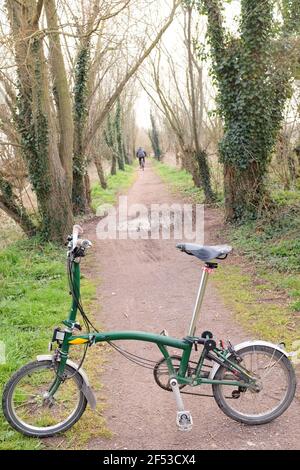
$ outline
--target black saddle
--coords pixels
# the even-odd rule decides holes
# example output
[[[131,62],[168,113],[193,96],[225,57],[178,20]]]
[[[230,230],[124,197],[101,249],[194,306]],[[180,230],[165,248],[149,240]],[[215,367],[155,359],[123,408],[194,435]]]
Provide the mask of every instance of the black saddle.
[[[187,254],[195,256],[199,259],[205,262],[209,262],[215,259],[225,259],[230,252],[232,251],[232,247],[228,245],[206,246],[195,244],[189,243],[184,244],[177,244],[176,247]]]

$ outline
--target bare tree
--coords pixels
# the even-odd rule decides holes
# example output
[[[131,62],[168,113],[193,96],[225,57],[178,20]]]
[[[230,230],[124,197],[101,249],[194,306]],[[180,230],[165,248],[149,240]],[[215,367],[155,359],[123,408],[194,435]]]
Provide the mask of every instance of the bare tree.
[[[136,43],[134,48],[138,51],[132,59],[128,54],[129,47],[125,45],[128,37],[128,28],[121,24],[125,19],[132,23],[129,11],[121,9],[113,17],[114,25],[109,20],[113,15],[107,15],[99,20],[99,1],[93,2],[86,25],[87,31],[80,34],[80,38],[77,59],[77,73],[75,77],[75,93],[79,91],[74,103],[75,114],[74,167],[73,204],[76,212],[84,212],[88,206],[85,195],[89,194],[84,190],[85,184],[87,157],[96,135],[123,91],[144,61],[155,47],[173,20],[177,8],[180,2],[177,0],[173,0],[172,9],[160,28],[151,41],[147,45],[148,31],[143,32],[143,40]],[[99,32],[93,59],[91,56],[92,42],[88,31]],[[109,43],[105,37],[109,28]],[[130,28],[137,26],[134,21]],[[106,60],[108,49],[110,57]],[[112,158],[118,158],[117,154]],[[121,157],[119,155],[119,167]],[[129,39],[132,41],[132,34]]]
[[[173,20],[179,1],[173,0],[170,13],[156,32],[147,25],[139,30],[141,34],[135,36],[132,32],[143,15],[142,8],[150,8],[145,0],[98,0],[77,2],[45,0],[6,0],[10,32],[5,24],[0,26],[1,42],[1,65],[0,86],[8,98],[13,90],[17,111],[4,133],[5,122],[0,123],[4,144],[20,145],[19,152],[26,163],[28,177],[37,196],[39,214],[38,227],[48,239],[61,240],[69,233],[73,220],[73,210],[77,213],[86,211],[89,206],[89,183],[86,169],[94,143],[110,111],[123,91],[147,56],[155,46]],[[123,154],[125,145],[120,142],[119,146]],[[7,184],[14,184],[13,180],[6,180]],[[10,155],[17,153],[10,148]],[[98,163],[98,170],[101,175],[101,167]],[[15,130],[9,131],[10,125]]]
[[[203,77],[203,69],[195,51],[193,38],[197,31],[196,25],[192,24],[192,9],[187,7],[182,9],[181,22],[181,33],[180,37],[181,41],[177,40],[177,58],[175,59],[169,46],[165,46],[162,40],[155,56],[149,59],[151,70],[151,80],[141,76],[142,85],[150,98],[165,117],[176,138],[178,146],[176,150],[176,155],[181,157],[184,168],[191,173],[196,186],[203,187],[207,202],[214,201],[214,194],[211,187],[207,150],[209,142],[208,124],[205,115],[207,105],[204,100]]]
[[[27,162],[30,179],[37,196],[41,218],[42,232],[46,238],[54,240],[62,240],[70,230],[73,220],[70,192],[70,185],[71,177],[70,173],[71,165],[59,145],[58,129],[56,123],[56,118],[53,112],[53,104],[44,47],[43,35],[39,28],[39,23],[42,9],[44,5],[44,1],[25,0],[21,3],[13,0],[6,2],[9,21],[11,26],[15,65],[18,79],[18,111],[16,117],[25,158]],[[65,121],[61,114],[65,111],[66,102],[60,101],[57,110],[58,121],[61,126]],[[58,39],[56,38],[56,47],[52,54],[52,64],[59,59]],[[64,74],[63,60],[60,55],[60,76]],[[57,78],[57,67],[52,65],[53,77]],[[52,3],[48,2],[48,9]],[[59,133],[63,134],[62,128]]]
[[[211,188],[210,171],[208,164],[208,159],[206,150],[200,145],[200,139],[202,128],[204,109],[203,86],[203,72],[193,51],[192,30],[192,13],[193,9],[191,6],[187,6],[184,10],[185,24],[184,30],[185,36],[185,42],[188,54],[188,67],[189,79],[188,83],[189,89],[189,98],[192,115],[191,124],[194,148],[195,148],[195,156],[199,169],[199,174],[201,182],[206,198],[206,202],[213,202],[215,197]],[[198,86],[199,94],[197,100],[196,92],[195,73],[195,69],[198,76]]]

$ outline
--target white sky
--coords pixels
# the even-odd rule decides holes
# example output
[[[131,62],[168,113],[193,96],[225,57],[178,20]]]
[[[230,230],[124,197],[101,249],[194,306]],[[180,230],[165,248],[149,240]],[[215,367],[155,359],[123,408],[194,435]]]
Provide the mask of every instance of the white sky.
[[[147,129],[151,127],[149,114],[152,104],[150,99],[144,90],[141,91],[135,105],[136,117],[136,122],[138,126]],[[178,30],[179,22],[175,19],[164,35],[163,42],[169,50],[177,51],[177,58],[180,59],[180,55],[184,49],[179,47],[178,46]],[[233,0],[230,4],[226,4],[225,11],[225,23],[227,27],[234,31],[237,24],[235,19],[240,13],[240,0]],[[165,3],[163,7],[166,13],[170,10]],[[196,11],[193,14],[198,15]]]

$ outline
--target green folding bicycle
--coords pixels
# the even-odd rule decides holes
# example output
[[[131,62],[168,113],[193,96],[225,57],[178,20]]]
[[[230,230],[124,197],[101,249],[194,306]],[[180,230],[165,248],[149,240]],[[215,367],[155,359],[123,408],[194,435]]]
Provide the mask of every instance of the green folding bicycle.
[[[187,336],[181,339],[168,336],[165,331],[160,334],[138,331],[120,331],[98,332],[93,326],[84,312],[80,299],[80,261],[91,245],[90,241],[80,239],[81,227],[74,225],[73,235],[69,237],[67,263],[72,303],[68,319],[63,321],[64,328],[55,328],[51,344],[57,343],[56,351],[50,355],[43,355],[19,369],[11,378],[4,388],[2,402],[4,416],[13,428],[26,435],[36,437],[48,437],[67,430],[77,422],[83,414],[88,403],[94,409],[97,403],[89,384],[87,376],[82,367],[88,347],[100,342],[107,342],[128,358],[139,364],[152,367],[156,383],[164,389],[173,392],[177,407],[177,424],[180,430],[192,430],[192,414],[184,407],[182,393],[190,393],[182,390],[186,386],[193,387],[192,395],[196,386],[207,384],[212,385],[212,395],[223,412],[232,419],[250,425],[266,424],[278,417],[289,407],[295,394],[296,382],[294,370],[282,343],[278,345],[263,341],[248,341],[233,347],[229,341],[226,345],[221,341],[217,344],[211,332],[205,331],[199,336],[195,336],[197,323],[209,273],[216,269],[220,259],[225,259],[232,249],[228,246],[203,246],[192,244],[177,244],[179,249],[204,261],[204,265],[194,311]],[[114,343],[119,340],[134,340],[155,343],[162,354],[162,359],[156,363],[124,350]],[[78,365],[69,359],[70,346],[84,344],[84,354]],[[78,310],[81,314],[87,331],[84,335],[80,325],[76,320]],[[196,362],[191,360],[192,350],[200,348]],[[170,354],[168,348],[179,350],[177,355]]]

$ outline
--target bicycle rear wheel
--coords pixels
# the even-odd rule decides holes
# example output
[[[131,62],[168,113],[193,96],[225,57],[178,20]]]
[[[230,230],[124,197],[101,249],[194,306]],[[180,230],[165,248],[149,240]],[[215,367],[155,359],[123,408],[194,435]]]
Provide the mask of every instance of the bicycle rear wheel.
[[[257,345],[253,345],[244,348],[237,352],[242,359],[240,365],[249,371],[253,375],[257,377],[257,383],[259,386],[259,390],[255,390],[244,387],[237,388],[236,386],[216,385],[212,385],[214,397],[218,405],[226,415],[235,420],[246,424],[255,425],[268,423],[281,415],[290,405],[294,397],[296,386],[296,379],[294,370],[292,365],[288,358],[281,352],[269,346]],[[236,377],[224,367],[220,367],[215,376],[215,380],[236,380]],[[230,360],[234,361],[233,356]]]
[[[41,437],[49,437],[67,430],[77,422],[85,410],[87,404],[87,400],[82,392],[82,379],[79,373],[72,367],[67,365],[65,369],[65,379],[60,385],[53,397],[48,398],[47,393],[56,378],[57,367],[53,362],[49,360],[43,361],[35,361],[24,366],[14,374],[6,385],[3,393],[2,404],[4,415],[7,420],[14,429],[28,436]]]

